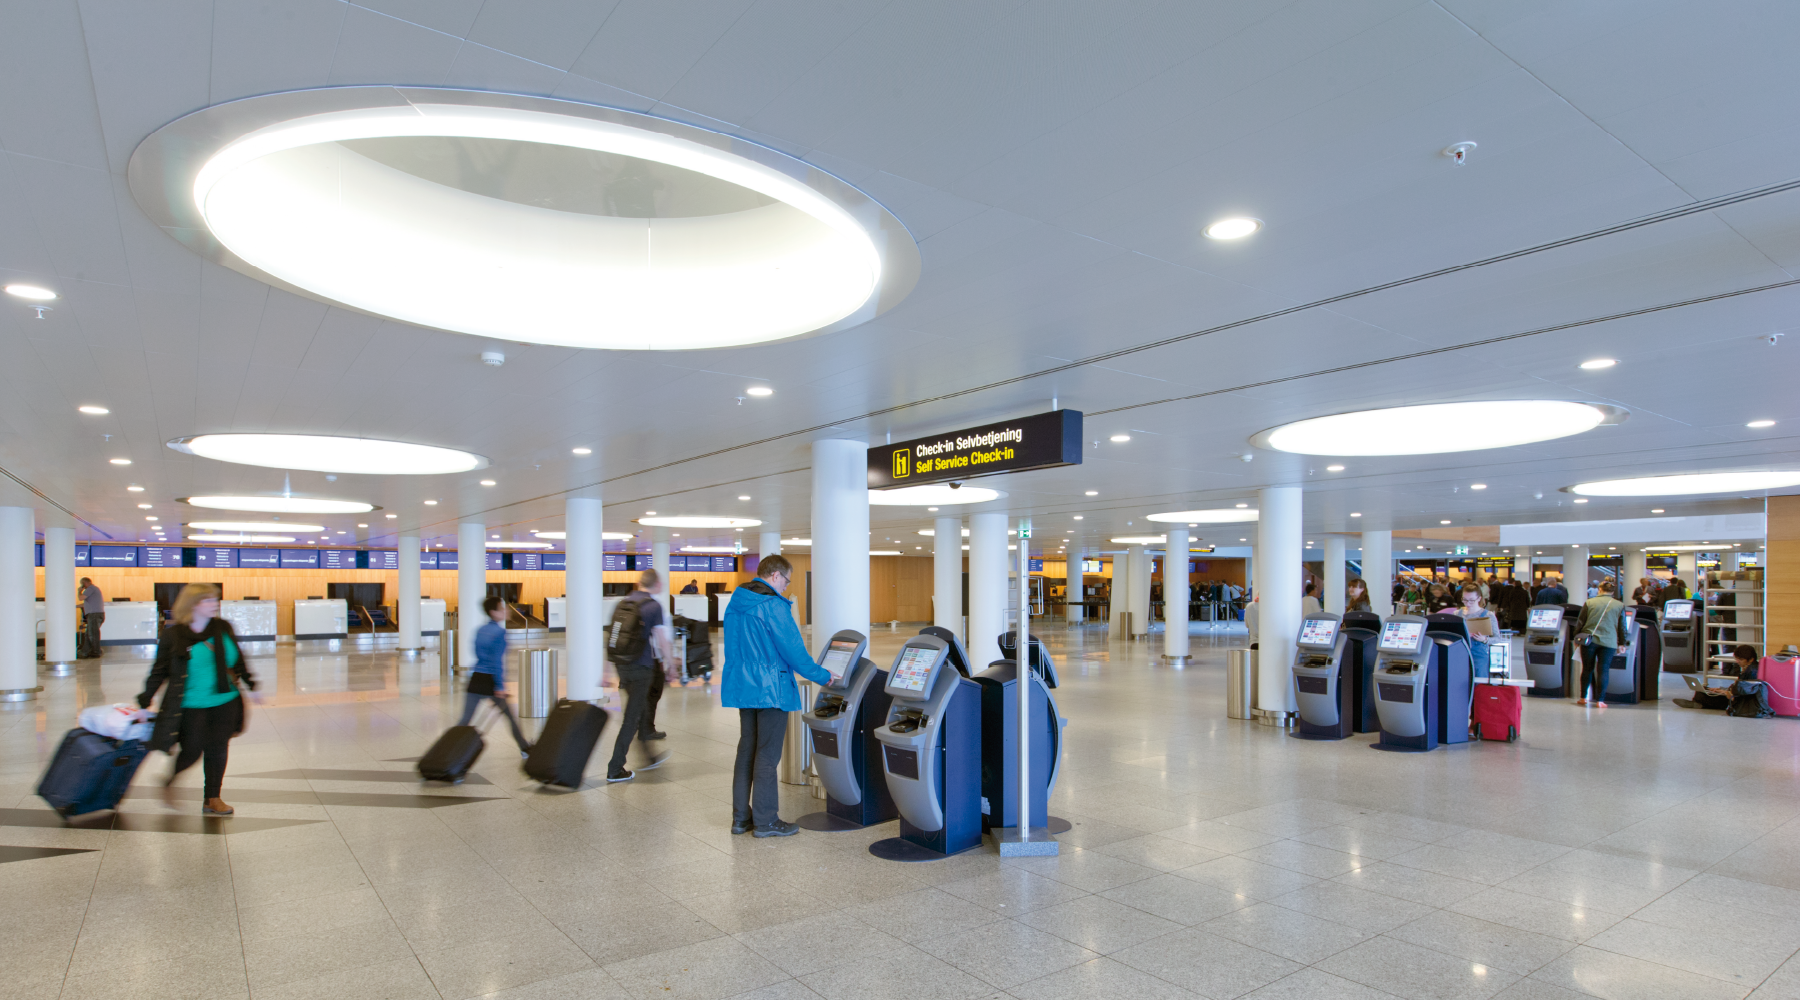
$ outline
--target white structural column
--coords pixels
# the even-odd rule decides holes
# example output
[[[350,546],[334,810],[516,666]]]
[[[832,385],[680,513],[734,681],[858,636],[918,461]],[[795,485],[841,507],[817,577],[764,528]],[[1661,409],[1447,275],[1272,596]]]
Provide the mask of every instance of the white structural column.
[[[1322,572],[1323,607],[1325,611],[1341,615],[1346,611],[1346,543],[1343,535],[1333,534],[1325,538]]]
[[[1677,559],[1676,576],[1681,579],[1690,592],[1698,589],[1697,578],[1697,552],[1677,552]],[[1624,596],[1629,598],[1629,590]]]
[[[1109,616],[1109,631],[1114,639],[1129,638],[1124,629],[1123,623],[1130,610],[1131,575],[1129,550],[1123,553],[1115,554],[1111,562],[1111,574]]]
[[[1568,593],[1570,602],[1579,605],[1585,603],[1588,583],[1587,558],[1587,549],[1580,545],[1569,545],[1564,547],[1562,569],[1564,586]]]
[[[1528,584],[1532,581],[1532,558],[1529,552],[1515,554],[1513,571],[1515,580]]]
[[[73,527],[47,527],[44,533],[44,584],[46,633],[45,638],[45,662],[54,669],[73,664],[76,658],[75,634],[78,627],[76,614],[74,558],[75,534]]]
[[[672,585],[670,577],[670,533],[668,528],[654,528],[652,544],[652,567],[659,575],[661,592],[659,599],[664,607],[665,622],[672,621],[673,610],[672,603]]]
[[[962,584],[963,560],[961,530],[961,517],[941,516],[934,519],[933,556],[933,624],[963,637],[966,643],[967,637],[962,635]]]
[[[397,604],[398,646],[402,653],[422,650],[421,621],[421,557],[420,535],[412,534],[399,536],[397,556],[398,570]]]
[[[1128,551],[1128,572],[1130,576],[1130,611],[1132,615],[1132,631],[1138,635],[1146,635],[1150,632],[1152,558],[1144,546],[1132,546]]]
[[[35,700],[39,688],[36,663],[35,613],[34,604],[36,587],[34,565],[35,517],[33,508],[0,507],[0,701],[14,702]],[[47,600],[73,601],[73,590],[71,586],[60,595],[46,595]]]
[[[566,558],[565,591],[565,636],[566,660],[563,665],[568,699],[578,701],[597,701],[603,697],[605,631],[608,624],[603,615],[603,575],[604,559],[602,499],[598,496],[569,497],[565,502]]]
[[[487,620],[481,607],[486,595],[486,531],[485,522],[465,522],[458,524],[458,655],[460,667],[465,670],[472,669],[475,662],[474,644],[477,631]]]
[[[1187,572],[1190,532],[1184,527],[1168,530],[1163,573],[1163,590],[1165,623],[1164,659],[1176,662],[1185,662],[1189,652],[1188,618],[1189,612],[1189,576]]]
[[[1260,490],[1257,555],[1260,563],[1258,567],[1259,632],[1257,705],[1262,709],[1296,710],[1290,674],[1301,617],[1303,541],[1302,518],[1302,490],[1298,487],[1271,487]]]
[[[1626,550],[1622,554],[1622,575],[1620,600],[1630,603],[1631,594],[1640,584],[1641,580],[1649,575],[1647,565],[1647,558],[1642,546],[1636,544],[1622,547]]]
[[[867,635],[870,629],[870,583],[869,540],[870,506],[868,498],[866,441],[827,439],[813,443],[811,588],[815,653],[822,650],[834,633],[850,628]]]
[[[981,671],[1000,657],[998,636],[1005,629],[1009,580],[1007,514],[982,512],[969,515],[970,532],[968,557],[969,607],[966,644],[972,670]]]
[[[758,559],[765,558],[772,555],[778,555],[782,553],[780,530],[766,530],[761,532],[759,536]],[[755,574],[757,566],[753,565],[744,568],[747,573]]]
[[[1394,580],[1391,531],[1366,531],[1361,534],[1362,566],[1362,577],[1367,585],[1372,612],[1384,618],[1393,614],[1392,590]]]
[[[1083,622],[1085,618],[1085,608],[1080,602],[1086,599],[1082,566],[1085,560],[1085,548],[1078,546],[1068,548],[1065,572],[1065,623],[1076,624]]]

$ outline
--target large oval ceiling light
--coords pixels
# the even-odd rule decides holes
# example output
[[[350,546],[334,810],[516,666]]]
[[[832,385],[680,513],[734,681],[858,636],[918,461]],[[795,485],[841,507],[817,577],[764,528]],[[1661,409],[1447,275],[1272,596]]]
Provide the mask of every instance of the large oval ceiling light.
[[[1800,470],[1780,471],[1727,472],[1660,476],[1589,482],[1565,488],[1566,492],[1583,495],[1609,497],[1683,495],[1717,493],[1751,493],[1800,486]]]
[[[1264,430],[1249,440],[1258,447],[1299,454],[1335,456],[1384,456],[1452,453],[1516,446],[1562,438],[1587,431],[1602,424],[1621,422],[1629,414],[1621,408],[1600,404],[1554,400],[1487,400],[1374,409],[1307,419]]]
[[[381,509],[375,505],[354,501],[288,496],[247,496],[215,495],[176,498],[178,502],[204,508],[262,513],[331,514],[363,513]]]
[[[1111,543],[1134,545],[1149,545],[1166,543],[1166,536],[1158,535],[1140,535],[1136,536],[1127,536],[1110,538]]]
[[[239,521],[196,521],[185,524],[187,528],[205,531],[224,532],[320,532],[325,530],[324,525],[303,524],[299,523]]]
[[[1002,491],[982,487],[964,486],[955,489],[946,483],[868,491],[870,505],[883,506],[939,506],[962,505],[987,502],[1005,496]]]
[[[1252,522],[1258,520],[1258,511],[1254,510],[1232,508],[1166,512],[1147,515],[1146,519],[1151,521],[1196,524]]]
[[[297,539],[293,536],[269,535],[265,534],[247,535],[242,534],[226,535],[201,534],[186,536],[185,540],[192,542],[225,543],[292,543]]]
[[[484,544],[487,549],[502,550],[525,549],[529,550],[550,549],[555,548],[551,543],[543,542],[507,541],[490,540]]]
[[[421,88],[355,87],[292,92],[230,102],[178,119],[147,138],[134,153],[128,174],[137,200],[171,235],[221,263],[282,288],[394,320],[489,338],[581,348],[652,350],[715,348],[758,343],[859,325],[900,301],[918,279],[918,250],[899,220],[854,187],[795,158],[735,137],[632,112],[521,95]]]
[[[637,523],[649,526],[684,528],[734,528],[758,526],[762,521],[750,518],[717,516],[647,516],[637,519]]]
[[[566,531],[535,531],[531,533],[538,539],[564,540],[568,537]],[[630,540],[637,536],[630,533],[618,532],[602,532],[602,540]]]
[[[178,451],[220,461],[274,468],[349,474],[388,475],[433,475],[466,472],[488,466],[484,457],[459,450],[387,440],[318,435],[233,433],[200,435],[170,441],[167,446]]]

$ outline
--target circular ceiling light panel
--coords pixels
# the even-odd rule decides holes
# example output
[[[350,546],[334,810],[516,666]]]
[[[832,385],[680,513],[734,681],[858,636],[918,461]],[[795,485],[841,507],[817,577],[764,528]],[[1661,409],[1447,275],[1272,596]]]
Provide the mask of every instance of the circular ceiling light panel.
[[[192,496],[176,498],[178,502],[211,509],[283,514],[344,514],[369,512],[381,508],[364,502],[289,496]]]
[[[650,526],[682,528],[735,528],[757,526],[763,521],[750,518],[714,516],[667,516],[653,517],[647,516],[637,519],[637,523]]]
[[[226,532],[272,532],[276,531],[297,532],[319,532],[325,530],[323,525],[278,522],[214,521],[196,521],[185,524],[187,528],[205,531]]]
[[[1232,508],[1167,512],[1147,515],[1146,520],[1158,522],[1185,523],[1192,525],[1215,523],[1253,522],[1258,520],[1259,513],[1255,510]]]
[[[261,534],[247,535],[242,534],[232,535],[222,535],[202,534],[186,536],[186,541],[217,543],[292,543],[297,539],[292,536]]]
[[[1666,496],[1715,493],[1751,493],[1800,486],[1800,471],[1782,471],[1728,472],[1661,476],[1590,482],[1564,488],[1565,492],[1591,496],[1616,497],[1647,496]]]
[[[484,547],[491,549],[527,549],[534,550],[555,548],[551,543],[544,542],[505,541],[489,540]]]
[[[1603,404],[1554,400],[1489,400],[1407,406],[1359,411],[1301,420],[1263,431],[1249,439],[1254,446],[1271,450],[1309,455],[1346,456],[1388,456],[1454,453],[1508,447],[1547,441],[1582,433],[1600,425],[1621,423],[1629,414],[1625,409]]]
[[[219,461],[275,468],[332,473],[382,475],[434,475],[465,472],[488,466],[484,457],[459,450],[388,440],[318,435],[229,433],[197,435],[168,442],[168,447],[181,452]]]
[[[939,506],[962,505],[986,502],[1006,496],[1004,492],[988,488],[968,486],[953,488],[947,483],[869,491],[869,501],[872,506]]]
[[[1148,535],[1132,536],[1115,537],[1110,539],[1111,543],[1134,545],[1149,545],[1166,543],[1166,536],[1158,535],[1154,536]]]
[[[858,326],[899,302],[917,283],[918,247],[896,217],[851,185],[795,158],[732,136],[631,112],[530,96],[432,88],[346,87],[266,95],[207,108],[166,125],[139,144],[128,167],[134,197],[166,232],[215,261],[284,289],[381,317],[488,338],[580,348],[663,350],[730,347]]]
[[[532,531],[533,536],[540,539],[564,540],[568,537],[566,531]],[[630,533],[618,532],[602,532],[602,540],[630,540],[637,536]]]

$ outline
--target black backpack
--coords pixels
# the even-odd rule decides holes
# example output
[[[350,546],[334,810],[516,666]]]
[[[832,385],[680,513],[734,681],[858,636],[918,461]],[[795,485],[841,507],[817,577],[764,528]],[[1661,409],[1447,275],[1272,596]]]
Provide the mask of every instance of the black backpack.
[[[642,654],[648,642],[648,635],[643,623],[641,599],[627,597],[618,601],[607,630],[606,649],[608,660],[616,665],[634,665]]]

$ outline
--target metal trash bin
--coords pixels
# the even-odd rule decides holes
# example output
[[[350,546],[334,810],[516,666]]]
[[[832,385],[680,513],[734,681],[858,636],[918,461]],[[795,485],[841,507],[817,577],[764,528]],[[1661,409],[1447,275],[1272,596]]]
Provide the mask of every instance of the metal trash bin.
[[[441,669],[446,673],[452,672],[457,668],[459,655],[458,630],[453,627],[447,627],[440,632],[438,649]]]
[[[1132,626],[1132,613],[1128,611],[1120,611],[1114,616],[1119,628],[1119,634],[1126,639],[1130,639],[1134,634]]]
[[[797,679],[803,711],[789,713],[782,756],[779,767],[779,780],[784,784],[805,785],[809,783],[808,772],[811,766],[811,743],[807,726],[803,718],[805,711],[812,706],[815,695],[815,686],[810,682]]]
[[[1243,720],[1250,720],[1254,702],[1255,680],[1251,651],[1247,649],[1230,649],[1226,651],[1227,718]]]
[[[558,663],[555,649],[520,649],[518,678],[519,696],[519,715],[523,718],[542,718],[547,716],[557,700],[558,680]]]

